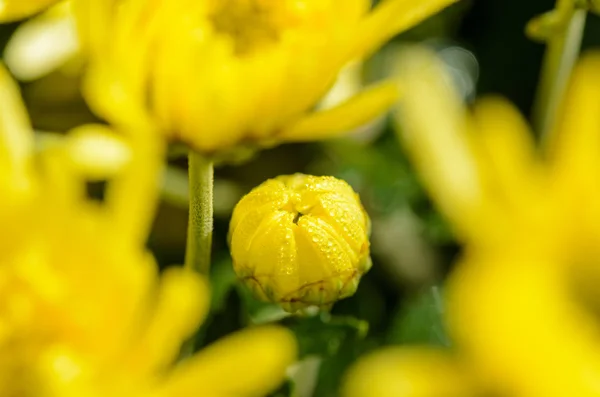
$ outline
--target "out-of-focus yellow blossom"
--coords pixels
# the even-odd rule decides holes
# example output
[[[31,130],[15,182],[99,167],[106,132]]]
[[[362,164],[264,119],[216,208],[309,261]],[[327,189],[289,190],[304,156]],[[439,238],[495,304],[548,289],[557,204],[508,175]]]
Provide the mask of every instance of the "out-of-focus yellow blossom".
[[[75,21],[73,17],[71,1],[61,1],[44,12],[19,25],[7,44],[4,54],[4,59],[9,69],[19,80],[28,81],[37,79],[57,69],[70,64],[77,64],[79,52],[79,40]],[[79,64],[83,63],[79,59]]]
[[[396,97],[396,88],[390,83],[374,86],[334,108],[316,112],[310,112],[332,85],[342,67],[352,60],[366,56],[396,33],[412,26],[456,0],[384,0],[371,11],[371,0],[226,0],[141,1],[137,0],[76,0],[75,5],[83,45],[91,62],[86,88],[88,100],[96,111],[108,120],[121,120],[132,115],[148,113],[169,137],[182,140],[204,154],[222,153],[233,147],[251,147],[272,145],[282,141],[306,141],[338,135],[368,121],[388,108]]]
[[[160,275],[152,257],[144,247],[156,203],[156,186],[162,165],[162,139],[141,127],[126,129],[125,139],[131,149],[110,139],[111,132],[100,126],[81,127],[61,143],[44,148],[40,154],[33,150],[33,134],[16,86],[2,68],[0,74],[0,221],[3,226],[0,241],[0,395],[25,397],[138,396],[176,397],[185,396],[255,396],[268,393],[283,379],[285,369],[294,360],[295,342],[289,332],[277,327],[255,328],[224,339],[175,366],[181,343],[196,330],[207,311],[207,286],[198,276],[181,268],[172,268]],[[87,198],[85,182],[107,177],[109,181],[105,201],[101,203]],[[95,155],[88,159],[89,145],[95,145]]]
[[[369,219],[361,204],[358,196],[347,183],[332,177],[319,177],[297,174],[271,179],[254,189],[237,204],[232,215],[229,232],[229,241],[236,274],[253,292],[261,300],[279,303],[285,310],[292,312],[311,306],[328,307],[338,300],[354,294],[361,277],[371,266],[369,251]]]
[[[481,101],[471,114],[463,107],[438,61],[426,51],[416,50],[406,55],[400,68],[400,82],[405,90],[398,112],[404,143],[416,167],[440,208],[452,223],[467,249],[447,285],[447,307],[449,328],[464,361],[484,385],[502,395],[526,397],[595,396],[600,395],[600,342],[596,310],[600,302],[597,287],[600,275],[600,54],[584,56],[574,71],[568,92],[564,99],[554,139],[544,151],[536,150],[526,123],[515,109],[503,99],[493,98]]]
[[[440,349],[429,347],[395,347],[376,352],[359,359],[345,375],[342,388],[342,396],[347,397],[464,397],[474,396],[470,381],[456,358]]]
[[[40,11],[60,0],[0,0],[0,22],[5,22],[14,21],[25,18]]]

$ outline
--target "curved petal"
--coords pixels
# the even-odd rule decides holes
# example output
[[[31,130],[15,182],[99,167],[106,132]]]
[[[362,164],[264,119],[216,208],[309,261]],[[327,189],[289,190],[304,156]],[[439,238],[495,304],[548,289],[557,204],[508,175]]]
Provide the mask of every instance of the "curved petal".
[[[345,376],[342,391],[342,397],[440,397],[466,397],[475,395],[467,378],[459,366],[457,361],[448,353],[442,350],[430,347],[397,347],[382,350],[361,359],[351,368]]]
[[[494,186],[495,198],[502,207],[503,216],[515,210],[521,210],[517,217],[526,216],[539,202],[541,174],[541,164],[537,155],[533,135],[526,122],[517,109],[505,99],[492,97],[481,100],[475,107],[473,117],[477,132],[473,136],[482,152],[482,163],[486,164],[488,170],[489,186]],[[527,214],[522,213],[525,207]]]
[[[513,229],[521,245],[484,252],[470,252],[450,278],[447,287],[447,307],[449,331],[479,379],[510,395],[535,396],[596,396],[600,391],[600,354],[595,315],[576,300],[569,279],[553,254],[539,255],[528,247],[526,234]]]
[[[486,192],[484,185],[483,170],[479,162],[480,155],[468,134],[469,122],[466,112],[457,93],[449,83],[450,79],[442,65],[432,53],[421,49],[408,50],[399,58],[398,77],[402,92],[402,97],[395,112],[397,127],[409,156],[432,196],[446,216],[450,218],[460,233],[477,234],[478,228],[483,221],[483,213],[489,203],[485,200]]]
[[[355,50],[355,56],[360,57],[369,54],[395,35],[416,25],[449,5],[459,0],[384,0],[369,14],[365,18],[361,25],[359,26],[357,34],[357,44]]]
[[[549,157],[553,167],[558,191],[569,192],[570,197],[578,200],[582,197],[596,198],[600,185],[600,54],[595,53],[584,56],[576,67],[562,107],[561,118],[553,141],[549,142]],[[579,202],[573,204],[585,207],[584,203]],[[590,189],[594,189],[595,193],[591,194]]]
[[[241,331],[213,344],[176,368],[171,373],[163,386],[164,390],[162,395],[177,396],[262,396],[273,390],[283,381],[287,367],[294,362],[296,355],[296,341],[292,334],[286,329],[274,326],[266,326]]]
[[[0,64],[0,162],[1,168],[7,169],[11,171],[15,177],[21,177],[26,168],[33,150],[33,132],[27,112],[21,99],[20,91],[17,85],[10,76],[4,66]]]
[[[15,31],[7,45],[4,55],[8,67],[17,78],[24,81],[35,80],[55,70],[63,65],[77,54],[79,46],[75,22],[70,11],[70,3],[64,1],[43,14],[24,23]]]
[[[338,137],[349,131],[366,123],[384,112],[397,100],[398,92],[395,84],[391,82],[385,82],[366,89],[362,92],[337,106],[329,109],[312,113],[293,124],[278,135],[281,140],[299,142]]]
[[[167,269],[162,275],[158,293],[157,303],[153,310],[149,323],[144,324],[144,329],[139,341],[133,346],[133,351],[127,353],[127,357],[133,362],[133,366],[143,374],[158,370],[163,370],[174,361],[181,347],[181,342],[190,336],[198,327],[208,312],[209,304],[208,284],[194,273],[180,267]]]
[[[134,126],[120,130],[124,135],[128,135],[128,143],[136,150],[132,151],[130,160],[119,174],[111,180],[106,190],[105,197],[106,206],[121,237],[120,241],[125,244],[131,243],[143,245],[151,228],[159,198],[160,184],[164,169],[165,143],[158,135],[152,126],[138,124]]]
[[[66,141],[67,153],[72,164],[87,177],[93,180],[104,180],[115,176],[124,169],[131,159],[132,154],[131,149],[123,140],[120,136],[116,135],[111,129],[102,125],[85,125],[73,129],[67,137]]]
[[[107,42],[106,38],[110,36],[107,34],[112,22],[112,13],[117,3],[117,0],[73,0],[73,10],[75,14],[80,40],[85,51],[89,52],[93,56],[97,56],[101,57],[104,52],[105,53]]]

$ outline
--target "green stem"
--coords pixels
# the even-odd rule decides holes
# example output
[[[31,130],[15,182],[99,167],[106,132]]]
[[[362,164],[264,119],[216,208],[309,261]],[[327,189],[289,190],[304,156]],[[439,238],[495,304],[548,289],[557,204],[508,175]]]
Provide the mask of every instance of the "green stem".
[[[188,232],[186,248],[185,265],[186,268],[208,276],[210,271],[213,222],[213,163],[205,158],[201,155],[191,151],[188,158],[189,178],[189,211]]]
[[[555,126],[556,116],[567,86],[570,75],[579,54],[585,23],[586,11],[574,7],[573,0],[557,0],[557,10],[566,10],[565,23],[560,32],[556,32],[548,41],[543,63],[543,67],[533,113],[534,125],[543,145],[550,139]]]

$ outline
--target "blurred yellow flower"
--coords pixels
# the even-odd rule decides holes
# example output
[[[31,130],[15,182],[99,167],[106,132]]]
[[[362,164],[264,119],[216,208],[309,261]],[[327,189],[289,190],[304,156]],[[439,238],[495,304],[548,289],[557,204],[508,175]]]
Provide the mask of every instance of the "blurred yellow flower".
[[[368,121],[388,108],[396,98],[396,89],[392,83],[376,85],[334,108],[316,112],[311,111],[332,85],[343,66],[353,59],[364,57],[398,32],[407,29],[456,0],[384,0],[371,11],[371,0],[248,0],[120,1],[117,7],[115,0],[75,0],[75,7],[83,45],[91,62],[86,87],[87,97],[93,108],[109,121],[149,114],[168,136],[185,142],[204,154],[222,153],[233,147],[251,147],[272,145],[282,141],[305,141],[335,136]]]
[[[25,18],[40,11],[60,0],[0,0],[0,22],[6,22],[13,21]]]
[[[168,269],[161,276],[151,255],[144,247],[156,203],[156,187],[162,166],[162,138],[141,126],[128,128],[124,142],[117,140],[104,126],[82,126],[62,140],[36,151],[33,146],[34,136],[16,86],[2,67],[0,71],[0,221],[3,225],[0,244],[0,396],[158,396],[255,396],[268,393],[282,381],[287,366],[294,360],[295,342],[289,331],[276,327],[255,328],[226,338],[175,366],[182,342],[194,333],[208,309],[208,287],[198,276],[181,268]],[[103,204],[87,198],[85,181],[108,179],[109,183]]]
[[[467,249],[448,283],[447,307],[449,327],[464,361],[488,388],[507,396],[545,397],[556,396],[596,396],[600,394],[600,343],[597,319],[600,243],[600,54],[591,54],[582,59],[573,74],[569,90],[564,100],[554,139],[545,150],[537,151],[526,123],[511,105],[502,99],[492,98],[481,101],[471,115],[463,108],[442,67],[432,55],[421,49],[405,55],[400,66],[400,82],[404,95],[398,107],[399,128],[409,155],[440,208],[452,223]]]
[[[322,307],[330,306],[336,301],[354,294],[361,277],[371,266],[369,251],[369,219],[360,202],[358,196],[346,182],[330,177],[319,177],[298,174],[289,176],[281,176],[267,181],[253,190],[238,203],[233,212],[229,232],[229,240],[235,273],[253,292],[261,300],[279,303],[286,311],[293,312],[312,305]]]
[[[342,387],[342,397],[464,397],[475,396],[471,383],[457,359],[441,349],[429,347],[393,347],[373,353],[359,359],[345,375]]]

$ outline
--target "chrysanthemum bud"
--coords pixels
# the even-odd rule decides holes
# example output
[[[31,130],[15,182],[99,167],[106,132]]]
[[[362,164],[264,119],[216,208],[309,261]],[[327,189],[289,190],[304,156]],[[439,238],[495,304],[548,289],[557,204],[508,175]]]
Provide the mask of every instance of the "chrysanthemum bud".
[[[286,310],[292,312],[310,306],[328,307],[340,299],[354,295],[361,277],[370,267],[369,245],[370,221],[361,204],[358,196],[347,183],[332,177],[320,177],[297,174],[289,176],[281,176],[267,181],[250,192],[235,207],[229,230],[229,242],[236,274],[253,292],[256,297],[264,301],[279,303]]]

